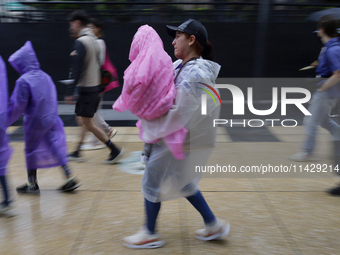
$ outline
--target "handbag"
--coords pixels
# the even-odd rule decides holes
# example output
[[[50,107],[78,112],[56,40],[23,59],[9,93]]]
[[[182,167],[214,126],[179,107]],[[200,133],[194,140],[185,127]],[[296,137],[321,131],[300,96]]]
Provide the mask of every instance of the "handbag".
[[[114,78],[110,71],[109,71],[104,68],[103,67],[100,62],[99,55],[97,55],[97,58],[98,64],[100,68],[100,92],[102,92],[104,91],[106,86],[110,84],[112,82],[118,80]]]
[[[100,68],[101,76],[101,83],[100,85],[105,88],[108,84],[114,81],[116,81],[116,80],[108,70],[106,70],[102,67]]]
[[[104,66],[100,66],[100,76],[101,74],[100,81],[100,93],[102,93],[104,92],[106,87],[112,82],[117,80],[118,79],[114,78],[110,71],[109,71],[102,67]]]

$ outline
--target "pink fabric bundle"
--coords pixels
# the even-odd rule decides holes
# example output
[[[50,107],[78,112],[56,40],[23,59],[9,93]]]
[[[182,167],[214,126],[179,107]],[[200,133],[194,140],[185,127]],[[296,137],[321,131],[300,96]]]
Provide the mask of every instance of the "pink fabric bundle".
[[[124,84],[121,96],[117,100],[113,105],[113,109],[120,112],[127,110],[136,115],[141,119],[150,120],[157,118],[167,113],[172,106],[176,95],[176,89],[174,83],[173,63],[170,57],[164,50],[162,40],[154,29],[147,25],[140,27],[134,37],[130,50],[129,58],[132,63],[124,72]],[[166,137],[158,137],[164,139],[170,150],[176,159],[184,159],[184,154],[182,148],[187,130],[184,128]],[[149,143],[153,143],[157,141],[143,141]],[[141,131],[141,125],[137,125]]]
[[[119,83],[118,79],[118,75],[117,71],[115,67],[110,60],[107,48],[106,46],[106,51],[105,58],[104,62],[102,66],[103,69],[108,71],[112,74],[111,75],[117,80],[110,83],[106,86],[104,91],[103,92],[103,93],[112,89],[120,86]]]

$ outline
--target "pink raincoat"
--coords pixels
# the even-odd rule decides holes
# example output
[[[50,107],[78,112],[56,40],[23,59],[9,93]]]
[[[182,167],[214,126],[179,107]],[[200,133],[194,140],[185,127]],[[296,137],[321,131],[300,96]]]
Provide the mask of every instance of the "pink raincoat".
[[[173,105],[176,97],[176,89],[174,85],[174,76],[172,60],[168,54],[164,51],[163,42],[155,30],[147,24],[140,27],[134,37],[130,50],[129,59],[132,63],[124,72],[124,84],[121,96],[117,100],[113,106],[114,110],[121,112],[129,110],[140,118],[146,120],[151,120],[165,115]],[[163,138],[173,155],[177,159],[184,159],[184,154],[181,149],[186,136],[187,130],[184,128],[165,137],[158,137],[158,139]],[[140,138],[142,138],[142,130],[139,120],[136,125],[140,130]],[[143,141],[149,143],[153,143],[157,141]]]
[[[12,150],[9,146],[7,137],[6,133],[7,125],[7,118],[8,96],[8,92],[7,77],[6,66],[3,60],[0,55],[0,176],[4,176],[6,173],[6,166],[10,158]]]
[[[27,169],[48,168],[64,165],[68,162],[67,155],[67,148],[63,123],[58,114],[58,106],[56,89],[51,77],[41,70],[40,66],[32,45],[29,40],[23,47],[10,56],[9,62],[17,72],[21,74],[20,78],[16,81],[15,87],[10,99],[10,106],[7,111],[7,122],[8,126],[18,119],[23,113],[24,115],[25,148],[26,160]]]

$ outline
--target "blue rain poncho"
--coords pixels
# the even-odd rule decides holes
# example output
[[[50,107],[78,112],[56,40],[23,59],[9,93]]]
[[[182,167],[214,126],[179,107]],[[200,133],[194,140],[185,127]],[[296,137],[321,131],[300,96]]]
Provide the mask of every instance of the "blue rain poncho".
[[[17,81],[12,95],[10,99],[10,106],[8,109],[8,118],[7,122],[8,126],[18,119],[24,113],[25,150],[27,169],[48,168],[67,164],[67,149],[63,123],[58,115],[58,106],[56,89],[51,77],[40,69],[41,68],[30,40],[25,45],[13,54],[8,60],[15,70],[22,75]]]
[[[8,141],[6,133],[7,125],[7,116],[8,98],[8,94],[7,75],[6,68],[5,64],[3,60],[0,55],[0,176],[2,176],[6,174],[6,166],[9,160],[12,151],[8,144]]]

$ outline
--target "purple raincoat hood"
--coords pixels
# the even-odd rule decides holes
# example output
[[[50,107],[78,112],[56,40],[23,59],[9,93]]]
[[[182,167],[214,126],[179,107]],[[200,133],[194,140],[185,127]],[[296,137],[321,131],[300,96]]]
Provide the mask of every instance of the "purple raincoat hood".
[[[22,75],[30,71],[35,70],[39,70],[40,66],[39,62],[37,58],[31,42],[27,41],[23,47],[22,47],[14,53],[12,54],[8,60],[14,69]]]

